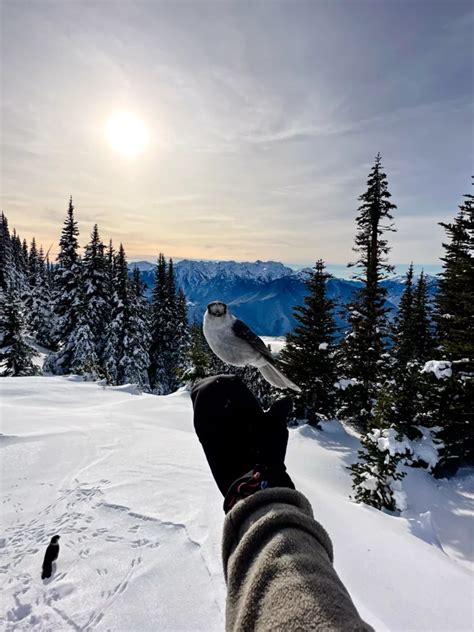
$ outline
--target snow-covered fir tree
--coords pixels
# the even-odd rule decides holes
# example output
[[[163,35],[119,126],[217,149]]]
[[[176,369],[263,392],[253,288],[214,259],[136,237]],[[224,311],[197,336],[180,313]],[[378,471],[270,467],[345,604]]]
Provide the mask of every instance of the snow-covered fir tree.
[[[148,374],[149,358],[148,352],[150,341],[149,316],[149,305],[144,295],[144,286],[140,278],[139,270],[135,267],[131,280],[128,284],[127,301],[124,326],[125,332],[123,344],[123,354],[119,362],[121,383],[130,383],[138,385],[142,391],[149,391],[150,387]]]
[[[335,384],[337,375],[334,357],[335,343],[334,336],[336,329],[333,313],[335,303],[327,296],[326,285],[330,275],[326,272],[323,260],[318,260],[304,283],[309,292],[304,299],[304,305],[294,308],[294,316],[298,324],[292,332],[287,335],[285,347],[279,355],[285,365],[284,372],[302,389],[301,393],[295,396],[295,418],[306,419],[310,424],[317,425],[320,420],[331,418],[335,411]]]
[[[444,244],[443,269],[439,277],[435,316],[440,361],[434,360],[427,362],[423,370],[426,382],[422,400],[424,424],[439,427],[438,437],[443,443],[440,460],[434,472],[436,476],[453,475],[462,464],[474,465],[474,415],[472,403],[474,399],[474,195],[466,195],[453,222],[441,224],[446,232],[448,239]]]
[[[414,298],[415,294],[414,283],[413,263],[411,263],[405,277],[404,289],[401,297],[397,314],[394,321],[393,334],[393,339],[394,345],[393,350],[393,354],[398,364],[405,366],[407,362],[413,359],[416,342],[416,337],[414,311]]]
[[[52,290],[50,276],[48,272],[42,248],[41,246],[34,259],[31,257],[31,253],[36,252],[32,242],[30,254],[30,290],[29,300],[26,304],[29,311],[29,327],[31,334],[39,344],[51,350],[55,348],[54,334],[56,317],[54,311]]]
[[[176,357],[177,373],[178,379],[189,368],[189,353],[191,345],[191,337],[188,319],[187,300],[183,289],[179,288],[176,293],[175,310],[175,330],[174,343],[177,355]]]
[[[66,219],[64,223],[59,244],[60,248],[54,273],[54,310],[57,318],[54,338],[58,346],[58,351],[49,356],[45,364],[46,369],[56,374],[66,374],[70,372],[74,353],[73,339],[79,322],[80,311],[83,307],[81,297],[81,280],[82,272],[78,240],[79,231],[74,216],[74,206],[70,197]]]
[[[0,290],[6,291],[10,287],[12,279],[12,269],[13,263],[12,246],[8,222],[6,215],[2,212],[0,215]]]
[[[401,298],[399,309],[394,325],[392,355],[391,379],[385,384],[385,389],[392,399],[392,405],[390,413],[390,422],[399,434],[406,436],[410,439],[420,437],[421,433],[417,426],[421,396],[420,391],[422,378],[421,371],[431,346],[431,323],[426,283],[422,272],[415,287],[413,280],[413,266],[411,265],[406,275],[404,291]]]
[[[391,423],[391,419],[393,411],[393,400],[389,391],[382,390],[379,395],[371,428],[361,439],[361,449],[358,454],[359,460],[351,466],[354,493],[354,497],[357,502],[363,502],[378,509],[397,510],[404,510],[406,506],[406,498],[401,486],[401,481],[405,475],[400,469],[400,463],[410,455],[410,445],[398,431],[396,425]]]
[[[442,258],[443,268],[439,276],[435,318],[437,326],[437,333],[443,356],[451,360],[456,360],[466,358],[474,359],[474,195],[468,194],[459,208],[459,212],[451,223],[440,223],[447,235],[447,241],[443,243],[444,254]]]
[[[100,238],[97,224],[94,224],[89,243],[85,247],[82,263],[82,274],[85,297],[85,316],[92,335],[92,339],[96,356],[102,361],[104,349],[106,328],[108,323],[109,307],[107,264],[104,245]]]
[[[211,363],[210,350],[204,336],[201,323],[194,322],[190,327],[190,344],[188,352],[188,359],[187,366],[181,375],[184,382],[188,382],[192,385],[196,382],[207,377],[211,374]]]
[[[79,292],[80,300],[80,305],[78,311],[78,315],[77,326],[67,340],[68,352],[71,356],[70,371],[75,374],[81,375],[88,380],[96,380],[103,377],[103,372],[96,349],[96,341],[90,323],[90,311],[89,307],[90,293],[88,294],[84,279],[81,279]]]
[[[160,253],[155,271],[155,285],[152,296],[151,309],[150,379],[151,387],[155,394],[167,394],[176,390],[181,383],[181,377],[186,369],[186,360],[189,347],[189,335],[187,321],[185,296],[176,290],[176,286],[172,260],[167,264],[164,255]]]
[[[362,286],[355,294],[354,300],[347,306],[349,329],[341,345],[341,372],[346,388],[340,390],[340,403],[339,416],[355,424],[362,429],[370,429],[375,412],[375,404],[380,385],[385,376],[385,368],[388,328],[387,308],[385,302],[386,290],[380,283],[393,271],[393,267],[386,262],[390,248],[383,234],[394,230],[391,222],[393,218],[391,212],[397,207],[390,201],[391,195],[388,189],[387,177],[382,168],[380,153],[378,154],[367,182],[367,191],[358,198],[361,202],[356,220],[357,224],[357,231],[354,250],[358,256],[356,260],[351,266],[356,266],[356,272],[352,277],[361,282]]]
[[[432,356],[434,349],[433,312],[432,305],[429,296],[425,273],[422,270],[418,278],[414,291],[414,303],[413,307],[414,327],[414,349],[413,356],[419,360],[424,362]]]
[[[17,290],[9,286],[6,290],[0,289],[0,376],[23,376],[34,375],[39,372],[33,362],[35,352],[28,340],[24,312],[24,307]]]
[[[106,330],[103,357],[104,355],[104,367],[106,376],[109,383],[114,384],[122,384],[122,370],[121,363],[124,353],[124,343],[126,332],[126,324],[128,317],[129,302],[128,297],[129,291],[128,286],[129,282],[128,277],[127,263],[124,249],[121,243],[119,250],[114,256],[113,271],[113,292],[110,307],[110,319]]]
[[[16,291],[19,299],[22,300],[28,295],[28,249],[26,245],[26,249],[15,229],[14,228],[11,237],[11,258],[10,287]]]

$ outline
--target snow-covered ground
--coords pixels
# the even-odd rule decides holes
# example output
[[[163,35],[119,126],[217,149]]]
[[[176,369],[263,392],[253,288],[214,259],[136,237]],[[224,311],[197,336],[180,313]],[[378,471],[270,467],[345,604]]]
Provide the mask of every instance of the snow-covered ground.
[[[190,397],[185,391],[165,397],[136,394],[128,387],[108,388],[70,378],[34,377],[0,379],[1,413],[1,450],[0,627],[7,630],[109,630],[129,632],[223,630],[225,589],[220,564],[221,500],[193,430]],[[465,471],[451,481],[435,481],[423,470],[411,470],[404,482],[410,508],[401,518],[350,502],[350,478],[346,467],[355,457],[359,439],[346,433],[340,424],[332,423],[321,432],[306,426],[290,431],[287,465],[297,487],[311,499],[316,517],[326,526],[334,542],[336,566],[362,615],[378,630],[472,630],[472,583],[473,471]],[[57,533],[62,537],[57,569],[50,580],[40,581],[42,558],[50,537]]]

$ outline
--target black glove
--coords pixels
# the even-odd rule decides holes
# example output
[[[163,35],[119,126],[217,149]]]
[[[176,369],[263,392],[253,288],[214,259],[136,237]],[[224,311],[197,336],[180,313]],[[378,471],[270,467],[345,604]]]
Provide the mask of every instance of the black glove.
[[[199,439],[203,447],[214,478],[221,492],[226,498],[224,505],[226,512],[240,499],[263,488],[280,486],[294,488],[284,464],[288,435],[286,424],[287,417],[292,408],[291,400],[287,398],[277,400],[268,411],[264,412],[251,392],[238,377],[230,375],[220,375],[204,379],[193,387],[191,394],[194,410],[194,426]]]

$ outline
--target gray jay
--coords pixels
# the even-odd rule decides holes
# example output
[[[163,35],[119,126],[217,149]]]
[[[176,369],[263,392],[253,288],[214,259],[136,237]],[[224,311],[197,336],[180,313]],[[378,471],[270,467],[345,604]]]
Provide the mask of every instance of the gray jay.
[[[226,304],[220,301],[215,301],[208,304],[204,317],[203,329],[204,335],[212,351],[225,363],[236,366],[244,366],[251,365],[257,367],[268,382],[277,388],[288,388],[301,393],[300,388],[285,376],[275,365],[275,358],[262,340],[243,322],[231,314]]]

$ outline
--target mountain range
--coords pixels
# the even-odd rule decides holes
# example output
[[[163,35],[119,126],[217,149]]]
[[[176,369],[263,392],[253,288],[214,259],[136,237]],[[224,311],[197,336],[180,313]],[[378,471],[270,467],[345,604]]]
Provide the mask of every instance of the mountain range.
[[[259,335],[274,336],[286,335],[296,324],[293,315],[293,307],[302,304],[307,291],[305,283],[309,268],[296,271],[280,262],[259,260],[254,262],[182,260],[174,264],[177,285],[182,288],[188,300],[189,316],[191,321],[200,321],[208,303],[218,299],[228,304],[234,314],[243,320]],[[328,296],[336,301],[335,317],[338,328],[343,329],[345,322],[340,308],[348,302],[361,283],[357,281],[333,277],[327,283]],[[396,276],[381,283],[387,290],[386,302],[392,316],[396,313],[404,287],[404,277]],[[147,261],[131,262],[129,268],[138,267],[150,297],[154,284],[154,264]],[[434,296],[437,286],[436,277],[427,276],[427,281],[430,297]]]

